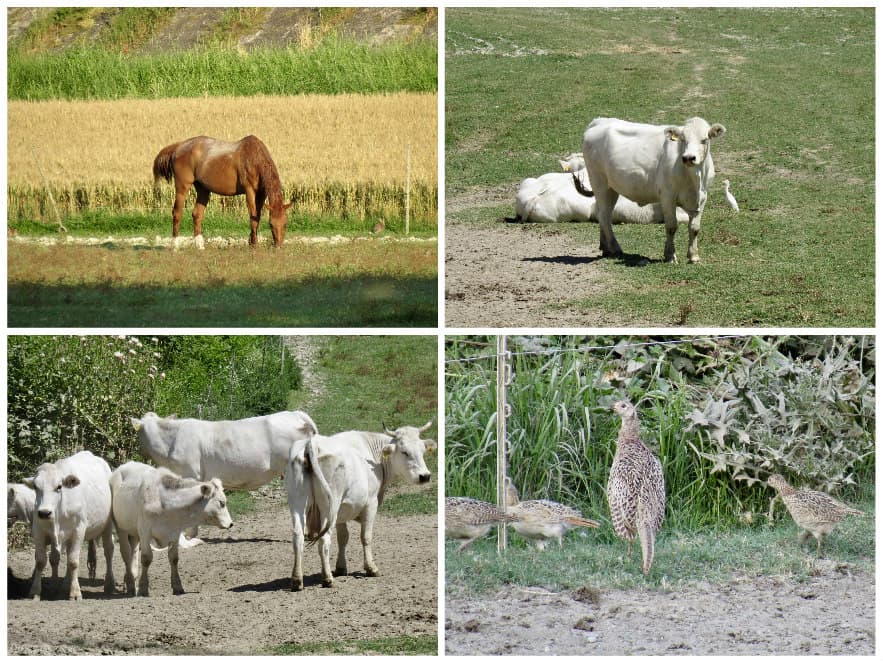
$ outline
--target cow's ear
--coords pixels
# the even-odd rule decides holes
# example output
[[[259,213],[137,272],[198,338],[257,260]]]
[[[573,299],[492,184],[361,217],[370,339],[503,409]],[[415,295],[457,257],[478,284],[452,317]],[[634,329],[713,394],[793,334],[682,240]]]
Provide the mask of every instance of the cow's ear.
[[[203,498],[209,498],[212,494],[214,489],[212,483],[202,483],[200,486],[200,491]]]
[[[437,449],[437,445],[435,441],[431,439],[423,439],[425,451],[433,451]]]
[[[22,479],[22,483],[33,490],[35,487],[35,477],[28,477]]]
[[[62,483],[63,487],[70,489],[79,486],[80,482],[79,478],[75,475],[72,474],[65,477]]]
[[[141,428],[142,422],[139,418],[131,417],[130,420],[136,432]]]
[[[669,126],[664,129],[664,134],[667,140],[676,141],[681,140],[682,134],[679,127]]]
[[[15,490],[12,486],[8,490],[8,503],[12,503],[14,501],[15,497]]]
[[[385,445],[382,449],[381,453],[383,457],[387,457],[396,451],[396,446],[393,442],[389,444]]]
[[[714,123],[710,128],[708,134],[709,138],[717,138],[723,136],[726,132],[726,128],[722,125],[718,123]]]

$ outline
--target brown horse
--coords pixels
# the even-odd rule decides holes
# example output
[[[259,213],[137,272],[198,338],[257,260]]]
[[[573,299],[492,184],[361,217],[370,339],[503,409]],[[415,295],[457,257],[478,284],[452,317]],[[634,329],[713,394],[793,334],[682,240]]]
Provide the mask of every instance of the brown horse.
[[[289,204],[283,204],[281,183],[276,166],[266,146],[255,136],[249,135],[234,144],[202,135],[163,148],[154,160],[153,171],[155,182],[162,178],[168,180],[175,179],[176,196],[172,214],[174,238],[178,236],[185,200],[192,185],[196,187],[197,195],[193,211],[194,237],[202,235],[202,221],[211,193],[228,196],[245,194],[251,222],[250,245],[257,244],[257,232],[264,203],[267,202],[270,213],[270,224],[275,246],[281,246],[284,240]]]

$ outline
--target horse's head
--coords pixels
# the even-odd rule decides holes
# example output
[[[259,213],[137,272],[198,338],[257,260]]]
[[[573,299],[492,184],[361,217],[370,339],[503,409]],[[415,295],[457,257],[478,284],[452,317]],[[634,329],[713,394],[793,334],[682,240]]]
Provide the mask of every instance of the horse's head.
[[[283,244],[287,222],[287,212],[293,203],[281,204],[269,207],[270,217],[270,224],[275,247],[279,247]]]

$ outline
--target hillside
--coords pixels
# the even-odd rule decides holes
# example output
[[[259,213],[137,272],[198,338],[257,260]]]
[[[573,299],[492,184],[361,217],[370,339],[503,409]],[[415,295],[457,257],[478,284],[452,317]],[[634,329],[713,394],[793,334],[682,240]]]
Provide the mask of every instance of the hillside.
[[[301,7],[243,8],[29,8],[7,8],[7,37],[10,48],[29,53],[61,50],[83,44],[100,45],[110,50],[146,54],[172,50],[185,50],[207,45],[224,45],[244,52],[269,47],[309,47],[324,38],[335,36],[342,39],[377,44],[437,39],[437,10],[433,8],[305,8]]]

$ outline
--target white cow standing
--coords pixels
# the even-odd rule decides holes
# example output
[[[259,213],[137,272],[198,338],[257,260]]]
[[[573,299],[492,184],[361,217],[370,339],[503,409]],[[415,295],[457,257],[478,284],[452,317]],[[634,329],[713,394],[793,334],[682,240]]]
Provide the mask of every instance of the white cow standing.
[[[36,497],[35,491],[26,485],[18,483],[7,483],[7,525],[9,529],[18,522],[27,523],[28,529],[32,529]],[[97,560],[96,539],[88,540],[87,566],[89,579],[94,580],[96,576],[97,566]],[[60,550],[54,545],[50,544],[49,562],[51,567],[53,580],[58,578],[58,569],[60,561]]]
[[[46,564],[46,544],[51,545],[57,550],[65,549],[67,560],[66,580],[69,584],[69,599],[81,601],[82,595],[78,579],[79,557],[82,543],[101,536],[107,565],[103,591],[111,594],[115,588],[112,567],[113,550],[110,488],[108,483],[111,473],[109,464],[86,450],[54,463],[46,463],[37,468],[35,476],[24,480],[24,484],[35,490],[35,517],[32,524],[32,532],[35,548],[35,566],[29,596],[38,601],[42,590],[42,574]]]
[[[205,481],[214,478],[219,478],[227,489],[256,489],[285,474],[291,447],[297,441],[318,433],[315,423],[306,413],[299,411],[284,411],[268,415],[228,421],[208,421],[189,418],[161,417],[150,411],[140,419],[130,419],[137,432],[142,453],[159,466],[166,467],[176,474]]]
[[[574,186],[573,177],[580,177],[584,191],[591,191],[591,185],[588,180],[585,169],[579,169],[575,172],[547,173],[535,178],[527,178],[520,183],[516,196],[515,211],[517,218],[523,222],[551,223],[556,222],[585,222],[597,220],[595,199],[579,192]],[[612,223],[647,224],[662,223],[664,219],[661,204],[642,206],[622,196],[617,201],[613,211]],[[690,219],[685,212],[678,207],[676,213],[679,222],[686,222]]]
[[[190,527],[206,524],[228,529],[234,525],[226,506],[226,499],[221,481],[216,478],[204,483],[191,478],[183,478],[163,468],[155,468],[142,463],[131,461],[117,468],[110,477],[109,483],[113,498],[113,516],[125,569],[125,584],[128,595],[135,595],[135,550],[140,548],[141,569],[138,587],[139,596],[149,596],[149,570],[153,557],[151,542],[160,547],[168,546],[168,554],[171,570],[171,584],[174,595],[185,593],[178,570],[179,554],[179,541],[182,531]]]
[[[379,576],[372,550],[374,521],[388,485],[399,477],[413,483],[427,483],[432,477],[425,463],[424,452],[435,448],[434,441],[421,439],[419,435],[430,427],[431,421],[421,428],[406,426],[382,434],[353,431],[327,437],[318,435],[293,445],[286,480],[286,485],[294,532],[293,539],[294,562],[291,581],[291,591],[303,589],[303,550],[305,537],[311,542],[318,541],[323,586],[332,587],[333,581],[330,564],[331,531],[336,528],[338,547],[335,575],[347,574],[346,547],[349,536],[347,521],[354,520],[360,523],[365,572],[370,576]]]
[[[688,260],[692,263],[699,263],[698,239],[701,217],[715,173],[709,141],[725,134],[726,130],[722,124],[709,125],[703,118],[690,118],[682,127],[633,123],[613,118],[597,118],[590,123],[583,136],[583,154],[596,201],[596,214],[599,220],[602,255],[619,256],[622,252],[611,227],[613,209],[619,197],[624,196],[641,205],[661,203],[666,227],[666,237],[664,257],[667,262],[677,262],[674,241],[677,225],[676,207],[681,206],[689,216]],[[579,182],[574,180],[576,187],[581,188]]]

